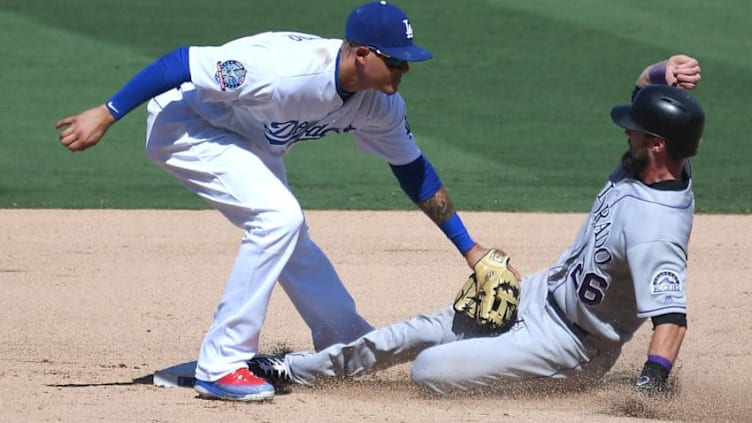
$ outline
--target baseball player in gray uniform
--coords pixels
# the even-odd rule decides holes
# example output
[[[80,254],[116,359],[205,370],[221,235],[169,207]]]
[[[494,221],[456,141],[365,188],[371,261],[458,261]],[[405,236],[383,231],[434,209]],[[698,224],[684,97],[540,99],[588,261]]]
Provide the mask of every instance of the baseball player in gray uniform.
[[[180,47],[145,67],[104,104],[58,121],[61,143],[71,151],[82,151],[97,144],[111,125],[147,100],[146,150],[149,157],[245,232],[222,298],[199,351],[195,388],[202,397],[235,400],[259,400],[274,396],[273,386],[250,372],[246,363],[258,350],[259,336],[274,285],[279,282],[311,331],[315,349],[351,341],[373,329],[357,312],[354,302],[327,257],[309,237],[301,207],[288,186],[283,156],[294,144],[334,133],[351,133],[360,152],[377,154],[387,161],[403,190],[443,231],[471,267],[488,251],[473,240],[456,211],[433,166],[418,148],[408,125],[405,102],[397,91],[402,77],[410,70],[410,63],[429,60],[431,53],[415,44],[412,23],[401,9],[382,0],[357,7],[347,18],[344,40],[294,32],[268,32],[231,41],[223,45]]]
[[[610,110],[613,121],[627,132],[629,148],[596,197],[589,214],[571,246],[563,252],[553,266],[522,278],[518,316],[512,328],[491,334],[449,306],[371,332],[349,344],[337,344],[317,353],[296,352],[281,356],[255,356],[250,367],[271,380],[310,384],[321,378],[355,376],[414,359],[411,375],[414,380],[440,392],[537,377],[564,378],[573,377],[600,378],[614,365],[624,345],[647,319],[651,319],[654,329],[643,368],[635,384],[646,391],[664,390],[686,330],[687,247],[693,222],[694,200],[690,165],[687,158],[696,155],[703,134],[704,112],[698,102],[684,90],[694,88],[700,79],[699,63],[693,58],[681,54],[646,68],[638,79],[632,104],[619,105]]]

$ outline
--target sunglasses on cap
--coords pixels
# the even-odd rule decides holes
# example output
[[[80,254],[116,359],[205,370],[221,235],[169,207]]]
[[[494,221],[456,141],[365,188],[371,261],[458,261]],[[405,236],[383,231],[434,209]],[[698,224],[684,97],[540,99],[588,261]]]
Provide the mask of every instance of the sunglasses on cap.
[[[387,55],[377,48],[369,46],[365,46],[371,51],[374,52],[377,56],[381,57],[389,68],[399,68],[408,62],[407,61]]]

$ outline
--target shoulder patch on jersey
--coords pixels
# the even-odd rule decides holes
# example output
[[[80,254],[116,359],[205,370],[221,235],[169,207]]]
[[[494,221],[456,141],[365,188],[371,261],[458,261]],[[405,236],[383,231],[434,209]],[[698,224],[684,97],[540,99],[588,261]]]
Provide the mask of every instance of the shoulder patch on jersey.
[[[651,292],[655,295],[664,295],[674,293],[681,293],[683,290],[681,281],[676,273],[669,271],[662,271],[657,273],[653,279],[651,285]]]
[[[245,80],[247,72],[243,64],[235,60],[217,61],[217,70],[214,76],[216,81],[219,83],[221,91],[238,88]]]

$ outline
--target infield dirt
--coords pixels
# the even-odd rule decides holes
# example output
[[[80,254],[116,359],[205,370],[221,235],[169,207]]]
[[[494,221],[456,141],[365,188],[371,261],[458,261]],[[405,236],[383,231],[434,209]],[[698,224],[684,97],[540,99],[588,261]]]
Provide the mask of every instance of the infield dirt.
[[[690,245],[688,333],[677,364],[678,394],[670,400],[648,401],[634,396],[627,386],[644,360],[651,325],[643,326],[601,386],[574,390],[555,386],[514,385],[485,395],[439,396],[422,391],[409,381],[409,363],[351,381],[308,387],[295,386],[265,403],[235,403],[199,400],[191,389],[154,387],[150,379],[155,370],[193,360],[222,292],[241,234],[215,211],[65,210],[5,210],[0,210],[0,422],[92,422],[240,422],[455,422],[474,421],[527,422],[752,422],[752,286],[748,279],[752,271],[752,216],[698,215]],[[357,302],[360,312],[377,327],[447,304],[470,271],[442,234],[419,212],[370,212],[308,211],[307,216],[312,236],[329,256]],[[573,238],[585,214],[465,213],[461,216],[481,244],[505,248],[523,274],[551,264]],[[280,288],[275,290],[262,336],[261,349],[311,349],[309,333]]]

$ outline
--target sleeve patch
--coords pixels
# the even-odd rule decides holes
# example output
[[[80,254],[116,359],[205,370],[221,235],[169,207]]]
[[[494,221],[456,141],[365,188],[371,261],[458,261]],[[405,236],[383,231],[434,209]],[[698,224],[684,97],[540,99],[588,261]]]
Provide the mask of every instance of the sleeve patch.
[[[219,84],[221,91],[238,88],[245,80],[247,72],[243,64],[235,60],[227,60],[225,61],[218,61],[216,66],[217,70],[214,76],[215,79]]]
[[[651,285],[651,293],[655,295],[662,295],[679,294],[683,292],[682,284],[677,274],[671,271],[661,271],[653,279]]]

